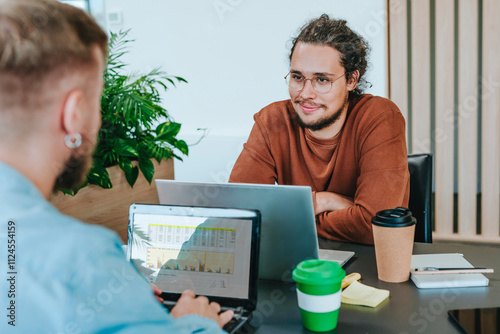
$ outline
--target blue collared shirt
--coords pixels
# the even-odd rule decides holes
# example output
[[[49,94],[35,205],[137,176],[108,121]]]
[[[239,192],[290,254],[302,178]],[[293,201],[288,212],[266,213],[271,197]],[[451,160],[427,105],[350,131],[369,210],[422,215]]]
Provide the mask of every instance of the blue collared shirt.
[[[50,334],[107,333],[224,333],[213,320],[194,315],[189,315],[176,319],[172,318],[155,298],[149,285],[133,265],[126,261],[119,239],[114,233],[100,226],[85,224],[59,213],[27,178],[6,164],[0,163],[0,333],[46,333]]]

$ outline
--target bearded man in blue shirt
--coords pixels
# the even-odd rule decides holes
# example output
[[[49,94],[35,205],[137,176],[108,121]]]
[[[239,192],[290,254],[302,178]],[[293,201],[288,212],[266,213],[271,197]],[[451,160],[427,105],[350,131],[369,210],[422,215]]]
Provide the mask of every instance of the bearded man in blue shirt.
[[[0,0],[0,269],[0,307],[3,311],[0,326],[0,333],[195,333],[222,333],[221,327],[232,318],[232,310],[220,313],[220,305],[209,301],[204,297],[196,297],[192,291],[185,291],[170,314],[158,303],[148,283],[125,258],[118,238],[114,233],[99,226],[87,225],[59,213],[47,200],[55,187],[74,188],[82,181],[91,163],[91,156],[100,126],[100,101],[103,85],[103,74],[107,52],[107,36],[93,20],[82,11],[54,0]]]

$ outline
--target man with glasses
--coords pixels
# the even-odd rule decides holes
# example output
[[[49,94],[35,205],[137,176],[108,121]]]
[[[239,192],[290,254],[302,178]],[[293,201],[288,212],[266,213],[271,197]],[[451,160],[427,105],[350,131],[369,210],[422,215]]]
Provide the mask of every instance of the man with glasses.
[[[366,82],[363,76],[367,67],[368,46],[364,39],[349,28],[344,20],[333,20],[324,14],[306,25],[294,40],[290,55],[290,72],[285,76],[291,99],[274,103],[266,107],[254,116],[255,123],[248,140],[233,169],[229,181],[234,182],[312,186],[318,236],[335,240],[373,244],[371,218],[380,210],[408,205],[409,191],[409,177],[405,136],[405,120],[396,105],[387,99],[361,93]]]

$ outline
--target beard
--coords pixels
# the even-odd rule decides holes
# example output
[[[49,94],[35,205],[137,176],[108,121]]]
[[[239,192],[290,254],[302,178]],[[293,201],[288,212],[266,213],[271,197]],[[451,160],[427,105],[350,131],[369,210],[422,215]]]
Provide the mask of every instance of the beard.
[[[76,192],[81,184],[85,181],[87,173],[92,165],[93,155],[92,156],[93,150],[87,151],[83,150],[84,153],[80,153],[74,152],[65,164],[64,168],[57,178],[54,187],[54,192],[60,189],[69,190]]]
[[[298,113],[294,109],[295,117],[295,118],[299,126],[303,128],[308,129],[312,131],[316,131],[321,130],[331,125],[337,121],[340,117],[342,113],[343,108],[340,108],[338,111],[327,117],[312,123],[308,123],[304,122]]]
[[[294,112],[295,118],[299,126],[305,129],[308,129],[312,131],[318,131],[328,127],[336,122],[341,116],[343,111],[348,103],[348,96],[347,94],[343,104],[337,111],[330,115],[320,119],[315,122],[306,123],[301,117],[294,107]],[[304,101],[297,99],[293,103],[299,103]],[[323,108],[327,108],[324,104],[319,106]]]

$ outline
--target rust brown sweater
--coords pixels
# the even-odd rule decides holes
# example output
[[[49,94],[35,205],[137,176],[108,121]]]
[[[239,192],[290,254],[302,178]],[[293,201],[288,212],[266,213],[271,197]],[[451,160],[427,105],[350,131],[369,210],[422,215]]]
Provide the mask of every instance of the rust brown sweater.
[[[254,116],[255,123],[247,142],[232,171],[229,181],[232,182],[311,186],[315,204],[315,192],[327,191],[354,198],[354,206],[341,210],[325,212],[316,216],[318,235],[322,237],[337,240],[373,244],[371,218],[377,211],[408,205],[409,191],[409,177],[405,136],[405,120],[396,105],[387,99],[370,95],[365,95],[349,106],[348,115],[342,130],[334,138],[325,140],[316,138],[297,124],[294,118],[293,107],[290,100],[276,102],[266,107]]]

